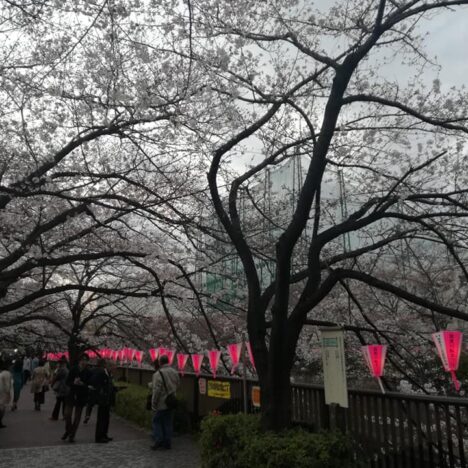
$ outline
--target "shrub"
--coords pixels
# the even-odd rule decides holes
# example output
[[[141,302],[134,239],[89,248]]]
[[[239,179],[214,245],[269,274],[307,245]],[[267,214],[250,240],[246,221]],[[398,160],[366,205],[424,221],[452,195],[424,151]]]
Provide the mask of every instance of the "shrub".
[[[342,468],[351,468],[363,466],[354,460],[354,447],[349,437],[337,432],[329,432],[311,433],[301,429],[291,429],[278,434],[271,432],[261,432],[259,416],[240,415],[214,416],[206,418],[202,423],[202,431],[200,439],[202,462],[204,468]]]
[[[126,389],[117,392],[116,403],[114,410],[116,414],[146,429],[151,429],[152,423],[152,411],[146,410],[146,402],[147,396],[150,390],[144,386],[127,383],[120,384]],[[190,431],[190,417],[185,402],[179,399],[179,405],[174,414],[174,431],[178,433],[184,433]]]
[[[248,443],[248,439],[260,432],[260,420],[258,416],[238,414],[239,415],[212,416],[206,417],[202,422],[201,427],[200,444],[202,456],[203,466],[207,468],[215,468],[219,467],[228,468],[240,466],[236,464],[237,457]]]

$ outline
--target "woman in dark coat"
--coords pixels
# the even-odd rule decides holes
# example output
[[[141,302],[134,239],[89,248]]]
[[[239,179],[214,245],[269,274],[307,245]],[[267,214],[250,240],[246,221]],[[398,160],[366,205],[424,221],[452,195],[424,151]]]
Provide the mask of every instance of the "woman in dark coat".
[[[108,433],[110,417],[110,407],[114,404],[116,389],[113,384],[112,376],[107,368],[107,363],[104,359],[100,359],[91,380],[91,384],[94,389],[96,396],[96,401],[98,408],[96,421],[95,442],[98,443],[106,443],[112,440]]]
[[[69,388],[66,382],[69,372],[67,366],[67,362],[66,358],[62,356],[62,357],[59,361],[59,366],[56,370],[53,377],[51,382],[51,386],[55,393],[56,397],[56,403],[54,407],[52,415],[50,418],[52,420],[58,420],[60,412],[60,408],[62,405],[62,414],[65,419],[65,399],[69,392]]]
[[[13,383],[13,402],[11,410],[14,411],[17,409],[17,403],[19,399],[21,390],[23,386],[24,382],[23,369],[23,365],[22,360],[16,359],[10,371],[12,375]]]

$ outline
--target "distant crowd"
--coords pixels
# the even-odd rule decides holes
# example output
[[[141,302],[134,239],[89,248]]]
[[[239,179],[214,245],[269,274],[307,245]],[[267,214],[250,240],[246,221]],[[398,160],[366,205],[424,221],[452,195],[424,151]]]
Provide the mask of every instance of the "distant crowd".
[[[109,435],[110,411],[115,402],[117,390],[124,388],[114,385],[114,377],[115,363],[98,358],[95,366],[89,366],[89,356],[84,353],[80,356],[77,364],[70,367],[66,358],[62,356],[52,369],[50,363],[37,356],[16,357],[12,360],[0,358],[0,428],[4,429],[3,419],[7,410],[17,411],[21,392],[28,383],[33,399],[35,411],[41,411],[41,407],[44,403],[46,393],[50,391],[55,395],[55,404],[49,419],[58,422],[61,414],[65,424],[65,431],[62,437],[63,441],[74,442],[84,412],[84,424],[87,424],[92,414],[93,407],[97,406],[95,437],[95,443],[107,443],[113,440]],[[161,356],[155,363],[155,372],[150,386],[152,390],[148,399],[148,407],[153,413],[152,424],[153,442],[152,449],[171,449],[173,414],[177,401],[175,396],[180,380],[178,372],[169,365],[168,356]]]

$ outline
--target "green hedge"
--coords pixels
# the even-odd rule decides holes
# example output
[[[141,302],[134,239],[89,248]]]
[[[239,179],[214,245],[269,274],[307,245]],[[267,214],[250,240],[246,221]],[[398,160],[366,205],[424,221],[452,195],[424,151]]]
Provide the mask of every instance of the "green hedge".
[[[202,423],[200,440],[202,463],[203,468],[330,468],[355,468],[363,466],[361,462],[354,460],[355,447],[349,438],[337,432],[329,432],[311,433],[301,429],[291,429],[279,434],[268,432],[263,432],[260,427],[260,420],[258,416],[237,414],[239,415],[214,416],[206,417]]]
[[[146,410],[146,399],[150,391],[147,387],[129,383],[122,383],[118,385],[126,388],[118,392],[116,399],[116,404],[114,410],[116,414],[146,429],[151,430],[152,411]],[[186,403],[179,399],[179,406],[176,411],[174,417],[174,431],[178,433],[184,433],[190,431],[191,427],[190,422],[190,416],[187,410]]]

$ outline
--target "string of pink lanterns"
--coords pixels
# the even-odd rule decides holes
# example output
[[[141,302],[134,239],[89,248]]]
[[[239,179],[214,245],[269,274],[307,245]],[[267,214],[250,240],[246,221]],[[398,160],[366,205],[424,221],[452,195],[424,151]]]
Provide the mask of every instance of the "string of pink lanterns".
[[[450,373],[452,381],[456,390],[459,391],[461,387],[461,383],[457,378],[455,373],[458,369],[462,346],[463,337],[463,333],[459,331],[455,331],[443,330],[431,335],[445,371]],[[372,376],[376,378],[383,393],[385,392],[381,379],[383,375],[387,350],[387,346],[379,344],[377,345],[371,345],[363,346],[362,350],[364,357]]]
[[[456,390],[460,391],[461,385],[454,373],[458,370],[463,338],[462,332],[444,330],[431,335],[445,371],[450,373],[452,381]],[[170,365],[176,360],[178,371],[183,375],[190,358],[195,375],[200,376],[205,354],[201,353],[190,354],[178,353],[172,349],[161,347],[148,349],[148,353],[152,362],[164,355],[168,356]],[[361,347],[363,355],[372,377],[376,378],[383,394],[385,391],[381,379],[384,373],[385,363],[387,352],[387,346],[380,344],[372,344]],[[127,347],[117,350],[107,348],[86,351],[90,359],[103,358],[130,364],[135,360],[141,366],[145,352]],[[226,348],[231,361],[231,374],[235,373],[239,366],[244,342],[228,344]],[[214,378],[216,378],[222,351],[218,349],[213,349],[206,352],[210,369]],[[61,352],[53,353],[49,352],[44,355],[47,360],[57,361],[63,357],[69,359],[69,352]],[[255,363],[250,343],[245,341],[246,351],[251,364],[255,370]]]
[[[194,373],[200,376],[201,368],[206,354],[191,354],[177,353],[172,349],[161,347],[159,348],[152,348],[147,351],[152,362],[164,355],[168,356],[170,365],[172,365],[176,356],[177,368],[183,376],[190,357]],[[86,353],[90,359],[104,358],[105,359],[111,359],[116,362],[131,364],[136,360],[141,367],[144,355],[144,351],[126,347],[118,350],[114,350],[110,348],[105,348],[93,350],[87,350]],[[236,343],[227,346],[228,353],[232,362],[231,374],[235,372],[239,366],[243,343]],[[221,351],[216,349],[207,350],[208,361],[213,377],[216,378],[218,368],[221,356]],[[44,357],[50,361],[58,361],[63,356],[69,358],[68,352],[60,352],[56,353],[46,353]],[[250,343],[246,343],[246,348],[251,364],[255,370],[255,366],[253,356],[251,349]]]

